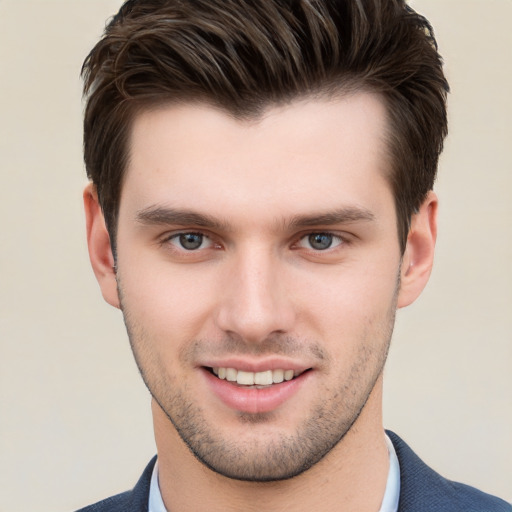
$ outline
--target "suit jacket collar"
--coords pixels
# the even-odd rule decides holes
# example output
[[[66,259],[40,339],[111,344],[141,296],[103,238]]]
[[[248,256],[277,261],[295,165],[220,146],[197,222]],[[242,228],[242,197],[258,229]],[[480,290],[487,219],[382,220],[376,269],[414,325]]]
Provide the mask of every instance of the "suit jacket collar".
[[[466,485],[450,481],[442,477],[422,462],[403,440],[391,431],[386,431],[393,443],[400,466],[400,491],[399,512],[512,512],[512,507],[504,501],[484,493]],[[148,506],[151,478],[156,459],[156,455],[148,465],[133,490],[104,501],[101,508],[97,505],[87,508],[88,512],[102,511],[117,512],[148,512]],[[112,506],[107,508],[107,502]]]
[[[156,455],[148,464],[136,485],[130,495],[130,502],[129,500],[127,511],[148,512],[149,496],[151,479],[153,471],[157,458]]]
[[[399,512],[499,512],[512,512],[512,507],[504,501],[500,499],[482,492],[472,487],[445,479],[425,464],[419,458],[401,438],[392,432],[386,431],[392,441],[400,464],[400,476],[401,482],[399,506]]]

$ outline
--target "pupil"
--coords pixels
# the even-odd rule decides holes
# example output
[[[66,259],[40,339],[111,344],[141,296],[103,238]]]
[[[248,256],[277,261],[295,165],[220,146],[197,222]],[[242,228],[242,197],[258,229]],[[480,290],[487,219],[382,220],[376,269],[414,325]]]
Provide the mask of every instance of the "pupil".
[[[187,233],[185,234],[181,234],[179,240],[180,238],[180,243],[182,247],[188,250],[193,250],[198,248],[201,246],[203,239],[203,235],[199,234],[191,233]]]
[[[315,249],[320,250],[324,250],[328,248],[332,245],[332,235],[324,233],[318,233],[309,235],[309,241],[311,246]]]

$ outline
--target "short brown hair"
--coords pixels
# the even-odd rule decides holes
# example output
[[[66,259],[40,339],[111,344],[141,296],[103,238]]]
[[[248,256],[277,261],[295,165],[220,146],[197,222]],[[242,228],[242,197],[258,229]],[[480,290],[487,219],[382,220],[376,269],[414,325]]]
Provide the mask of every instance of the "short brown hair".
[[[129,157],[129,137],[134,116],[147,106],[184,101],[201,101],[221,107],[238,118],[255,117],[266,107],[310,95],[328,97],[357,89],[378,93],[386,103],[389,125],[387,139],[391,168],[389,178],[394,194],[401,249],[405,248],[411,218],[433,186],[439,157],[447,131],[446,96],[449,89],[442,68],[442,60],[429,22],[400,0],[128,0],[107,26],[104,35],[85,60],[82,71],[87,102],[84,123],[84,156],[88,177],[95,183],[114,249],[118,210],[124,173]]]

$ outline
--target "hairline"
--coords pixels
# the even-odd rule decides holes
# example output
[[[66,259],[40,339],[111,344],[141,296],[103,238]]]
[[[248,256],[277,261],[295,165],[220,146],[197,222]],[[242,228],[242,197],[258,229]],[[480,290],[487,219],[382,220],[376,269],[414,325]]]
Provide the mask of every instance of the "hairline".
[[[114,214],[107,226],[111,241],[112,249],[115,259],[117,252],[116,238],[118,226],[119,212],[124,184],[131,161],[132,153],[134,126],[137,118],[146,113],[181,105],[186,106],[205,106],[215,109],[236,121],[254,123],[260,122],[270,110],[302,102],[317,101],[334,102],[358,94],[366,94],[374,96],[382,103],[385,113],[384,121],[385,125],[382,141],[384,150],[383,173],[393,195],[395,216],[399,243],[402,253],[405,249],[405,238],[404,227],[400,223],[402,219],[397,208],[398,204],[393,179],[397,172],[395,159],[392,154],[394,129],[390,113],[390,103],[385,94],[366,84],[357,83],[357,78],[348,80],[334,89],[329,83],[309,91],[302,92],[277,101],[268,99],[260,104],[258,109],[246,109],[242,111],[237,111],[222,104],[210,95],[182,95],[174,97],[155,96],[146,98],[142,97],[125,100],[128,107],[128,117],[129,123],[125,131],[124,149],[125,159],[119,182],[118,200]]]

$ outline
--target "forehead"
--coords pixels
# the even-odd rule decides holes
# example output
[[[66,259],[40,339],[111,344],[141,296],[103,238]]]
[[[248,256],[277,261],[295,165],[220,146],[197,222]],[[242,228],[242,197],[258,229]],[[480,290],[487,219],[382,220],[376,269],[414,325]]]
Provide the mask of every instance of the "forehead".
[[[296,214],[298,206],[316,209],[327,203],[372,202],[379,193],[391,194],[386,178],[388,165],[385,151],[386,115],[384,104],[376,94],[358,93],[331,100],[304,100],[269,108],[258,119],[240,120],[219,109],[203,104],[170,105],[142,112],[134,121],[130,144],[130,158],[124,184],[121,202],[128,200],[139,209],[153,204],[170,203],[177,207],[212,207],[214,198],[227,216],[231,207],[244,207],[255,202]]]

